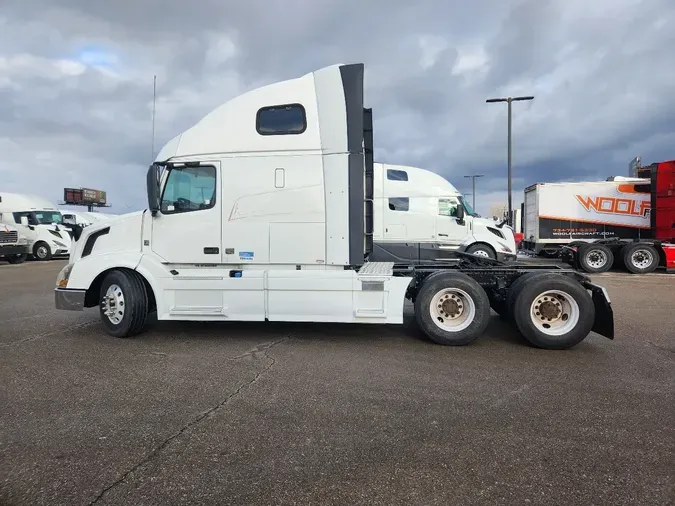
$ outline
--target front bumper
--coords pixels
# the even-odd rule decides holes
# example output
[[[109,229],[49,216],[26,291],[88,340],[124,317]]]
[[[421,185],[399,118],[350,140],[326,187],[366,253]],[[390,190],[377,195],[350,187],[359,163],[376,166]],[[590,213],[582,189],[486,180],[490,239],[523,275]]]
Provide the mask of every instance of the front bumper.
[[[8,246],[0,246],[0,257],[14,255],[20,255],[28,253],[28,247],[25,245],[12,245]]]
[[[60,310],[83,311],[86,293],[86,290],[61,288],[55,288],[55,307]]]

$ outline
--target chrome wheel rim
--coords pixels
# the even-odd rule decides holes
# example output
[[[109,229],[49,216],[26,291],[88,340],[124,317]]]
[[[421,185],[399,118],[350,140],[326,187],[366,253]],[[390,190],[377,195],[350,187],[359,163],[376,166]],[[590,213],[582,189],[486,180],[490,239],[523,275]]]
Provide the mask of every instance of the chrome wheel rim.
[[[634,251],[631,255],[631,262],[633,266],[640,269],[644,269],[650,267],[654,261],[654,258],[652,254],[649,250],[640,248]]]
[[[118,325],[123,319],[125,312],[125,300],[124,295],[120,287],[113,283],[108,289],[101,303],[103,313],[113,324]]]
[[[564,335],[574,329],[580,320],[580,311],[579,306],[575,299],[565,292],[557,290],[549,290],[538,295],[531,304],[530,313],[531,321],[540,332],[553,337]]]
[[[473,252],[473,255],[481,257],[484,257],[489,258],[489,255],[487,251],[480,249]]]
[[[456,288],[448,288],[440,291],[432,298],[429,308],[430,315],[435,324],[444,331],[451,332],[458,332],[465,329],[474,321],[476,313],[476,306],[474,301],[470,295],[463,290]]]
[[[47,248],[44,246],[39,246],[37,249],[37,254],[38,258],[44,259],[47,255]]]
[[[591,250],[586,256],[587,263],[593,268],[601,268],[606,265],[608,260],[607,256],[604,251],[600,250]]]

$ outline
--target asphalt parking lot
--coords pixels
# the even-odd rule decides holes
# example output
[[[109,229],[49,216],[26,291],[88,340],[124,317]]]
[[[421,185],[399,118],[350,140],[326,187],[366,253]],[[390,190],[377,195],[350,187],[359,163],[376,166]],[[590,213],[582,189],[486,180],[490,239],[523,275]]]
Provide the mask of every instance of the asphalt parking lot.
[[[572,350],[548,351],[531,348],[495,316],[486,335],[466,348],[441,347],[424,340],[412,322],[402,326],[299,325],[281,324],[158,324],[140,336],[127,340],[111,338],[99,327],[97,309],[74,314],[53,309],[53,285],[63,261],[0,266],[0,505],[173,504],[431,504],[673,505],[675,481],[675,275],[632,276],[618,272],[594,277],[612,296],[617,332],[614,342],[594,334]]]

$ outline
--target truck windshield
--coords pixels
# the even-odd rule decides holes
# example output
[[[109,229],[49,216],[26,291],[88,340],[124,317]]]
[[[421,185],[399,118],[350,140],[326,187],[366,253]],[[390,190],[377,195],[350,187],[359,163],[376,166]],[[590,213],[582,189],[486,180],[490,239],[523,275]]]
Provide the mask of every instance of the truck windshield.
[[[465,210],[467,214],[476,217],[478,216],[474,209],[471,206],[464,198],[460,196],[459,199]]]
[[[29,225],[50,224],[58,224],[62,223],[62,214],[58,211],[27,211],[25,212],[18,212],[14,213],[13,212],[16,224],[21,222],[21,217],[27,217],[28,219]]]

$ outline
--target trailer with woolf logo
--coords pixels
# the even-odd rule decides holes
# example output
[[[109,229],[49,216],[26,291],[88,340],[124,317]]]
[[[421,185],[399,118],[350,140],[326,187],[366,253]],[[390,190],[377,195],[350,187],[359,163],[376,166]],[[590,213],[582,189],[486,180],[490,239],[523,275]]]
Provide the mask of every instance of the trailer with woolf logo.
[[[524,247],[538,255],[553,257],[559,255],[570,264],[589,273],[605,272],[615,265],[624,266],[628,271],[639,274],[652,272],[661,265],[669,272],[675,271],[675,161],[660,162],[642,168],[631,161],[631,177],[610,177],[605,181],[585,182],[538,183],[525,188],[524,205]]]

